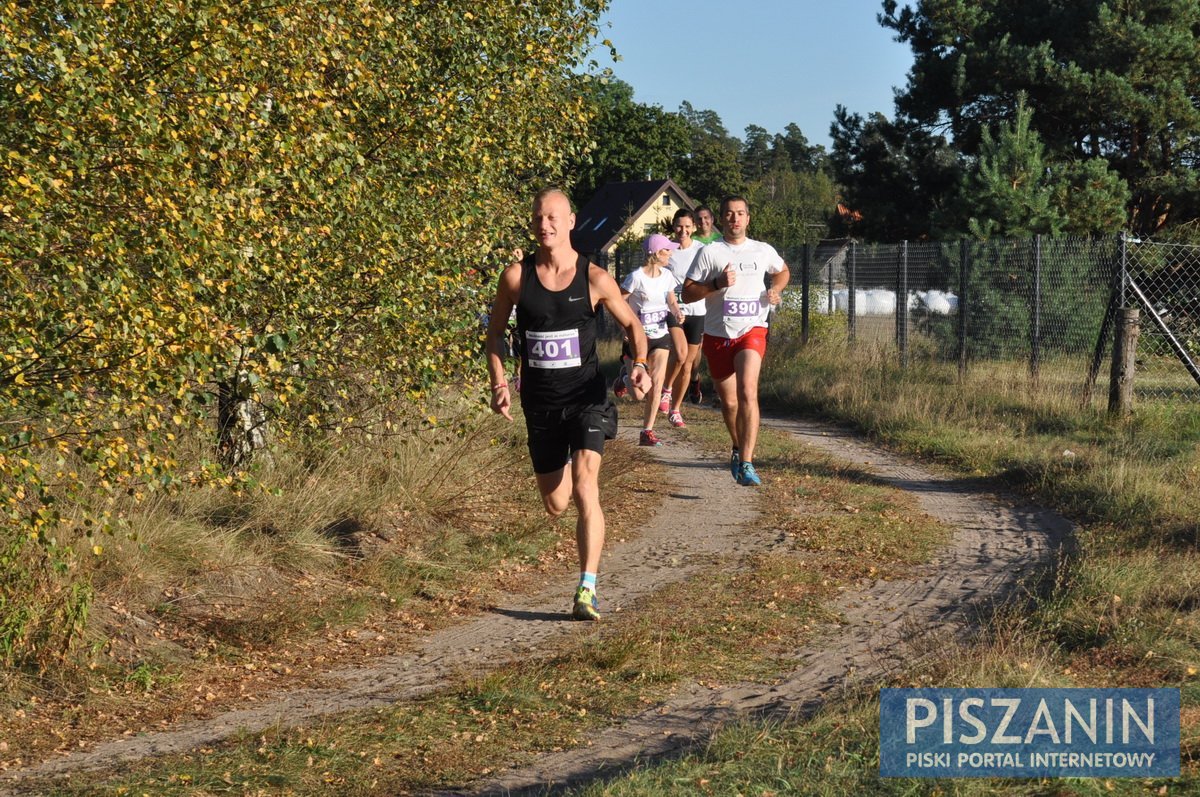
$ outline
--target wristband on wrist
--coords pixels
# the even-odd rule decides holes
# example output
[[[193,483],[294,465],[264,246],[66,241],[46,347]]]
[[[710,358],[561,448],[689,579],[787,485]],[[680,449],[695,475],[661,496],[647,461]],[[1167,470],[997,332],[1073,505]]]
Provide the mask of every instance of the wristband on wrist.
[[[508,383],[501,383],[503,384],[496,385],[491,388],[493,392],[498,390],[508,388]]]
[[[644,370],[648,371],[647,363],[643,360],[634,360],[633,368],[640,367]]]

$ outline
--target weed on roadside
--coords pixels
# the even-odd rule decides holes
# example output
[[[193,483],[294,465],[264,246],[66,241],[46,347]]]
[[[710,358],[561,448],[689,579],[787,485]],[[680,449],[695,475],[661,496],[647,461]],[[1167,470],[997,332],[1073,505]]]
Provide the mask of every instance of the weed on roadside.
[[[160,788],[185,772],[194,784],[206,772],[224,772],[241,788],[262,788],[267,777],[273,789],[302,794],[333,787],[348,793],[386,794],[461,786],[500,770],[532,761],[538,754],[585,744],[598,732],[667,699],[682,686],[697,682],[711,689],[747,681],[769,682],[794,666],[794,650],[828,630],[837,619],[823,605],[859,576],[889,573],[918,558],[923,545],[934,545],[946,532],[917,512],[908,526],[897,519],[911,515],[907,499],[897,492],[837,471],[825,458],[798,449],[786,437],[770,434],[764,437],[764,456],[775,468],[758,497],[767,505],[783,507],[763,520],[781,542],[743,562],[723,562],[606,616],[606,622],[592,633],[581,633],[564,649],[493,670],[465,673],[455,686],[415,703],[339,716],[307,727],[275,730],[251,740],[226,743],[201,754],[142,763],[104,787],[137,790]]]

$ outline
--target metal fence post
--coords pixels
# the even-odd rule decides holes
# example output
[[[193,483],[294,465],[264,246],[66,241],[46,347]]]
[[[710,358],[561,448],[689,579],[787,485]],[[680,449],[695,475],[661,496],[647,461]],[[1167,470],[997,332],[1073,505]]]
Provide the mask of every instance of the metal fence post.
[[[1034,257],[1032,279],[1032,285],[1030,331],[1030,378],[1036,384],[1038,380],[1040,371],[1040,329],[1042,306],[1041,283],[1041,235],[1037,233],[1034,237]]]
[[[834,276],[833,258],[826,263],[827,273],[827,297],[826,301],[827,307],[827,313],[832,317],[835,305],[833,296]]]
[[[1118,249],[1117,262],[1113,264],[1110,293],[1108,302],[1094,349],[1082,395],[1082,402],[1084,406],[1088,405],[1101,368],[1106,342],[1119,311],[1118,307],[1123,293],[1123,280],[1122,271],[1125,232],[1117,233]]]
[[[960,243],[960,266],[958,308],[958,350],[957,354],[959,379],[965,377],[967,366],[968,310],[969,306],[968,292],[970,265],[970,253],[968,240],[962,239]]]
[[[901,245],[901,255],[898,262],[896,308],[895,314],[896,322],[896,340],[899,350],[901,367],[906,368],[908,364],[908,252],[908,241],[903,241]]]
[[[1108,409],[1109,414],[1123,417],[1128,414],[1131,408],[1133,392],[1133,359],[1136,353],[1137,314],[1131,314],[1127,302],[1126,290],[1128,279],[1128,242],[1126,234],[1122,232],[1119,244],[1119,268],[1117,290],[1116,332],[1114,336],[1110,374]]]
[[[805,345],[809,342],[810,322],[810,261],[811,257],[810,244],[805,243],[802,248],[801,279],[801,345]]]
[[[857,245],[852,239],[850,243],[848,277],[848,308],[847,335],[849,343],[854,343],[856,339],[856,267]]]

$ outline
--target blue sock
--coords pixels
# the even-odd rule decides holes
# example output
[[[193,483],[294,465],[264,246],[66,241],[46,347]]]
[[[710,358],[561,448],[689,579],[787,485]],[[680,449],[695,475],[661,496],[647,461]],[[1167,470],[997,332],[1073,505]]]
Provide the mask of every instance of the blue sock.
[[[581,572],[579,587],[585,587],[592,591],[594,595],[596,591],[596,582],[597,574],[589,572]]]

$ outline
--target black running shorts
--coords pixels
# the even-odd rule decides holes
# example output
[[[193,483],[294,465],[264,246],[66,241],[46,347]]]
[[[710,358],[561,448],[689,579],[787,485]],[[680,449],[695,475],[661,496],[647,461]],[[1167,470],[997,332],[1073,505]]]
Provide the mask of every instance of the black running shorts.
[[[705,315],[690,315],[684,317],[684,321],[682,325],[686,341],[690,345],[701,345],[703,332],[705,321]]]
[[[573,452],[583,449],[603,454],[605,441],[616,437],[618,420],[616,407],[610,401],[603,404],[553,410],[525,410],[529,450],[535,474],[548,474],[563,468]]]

